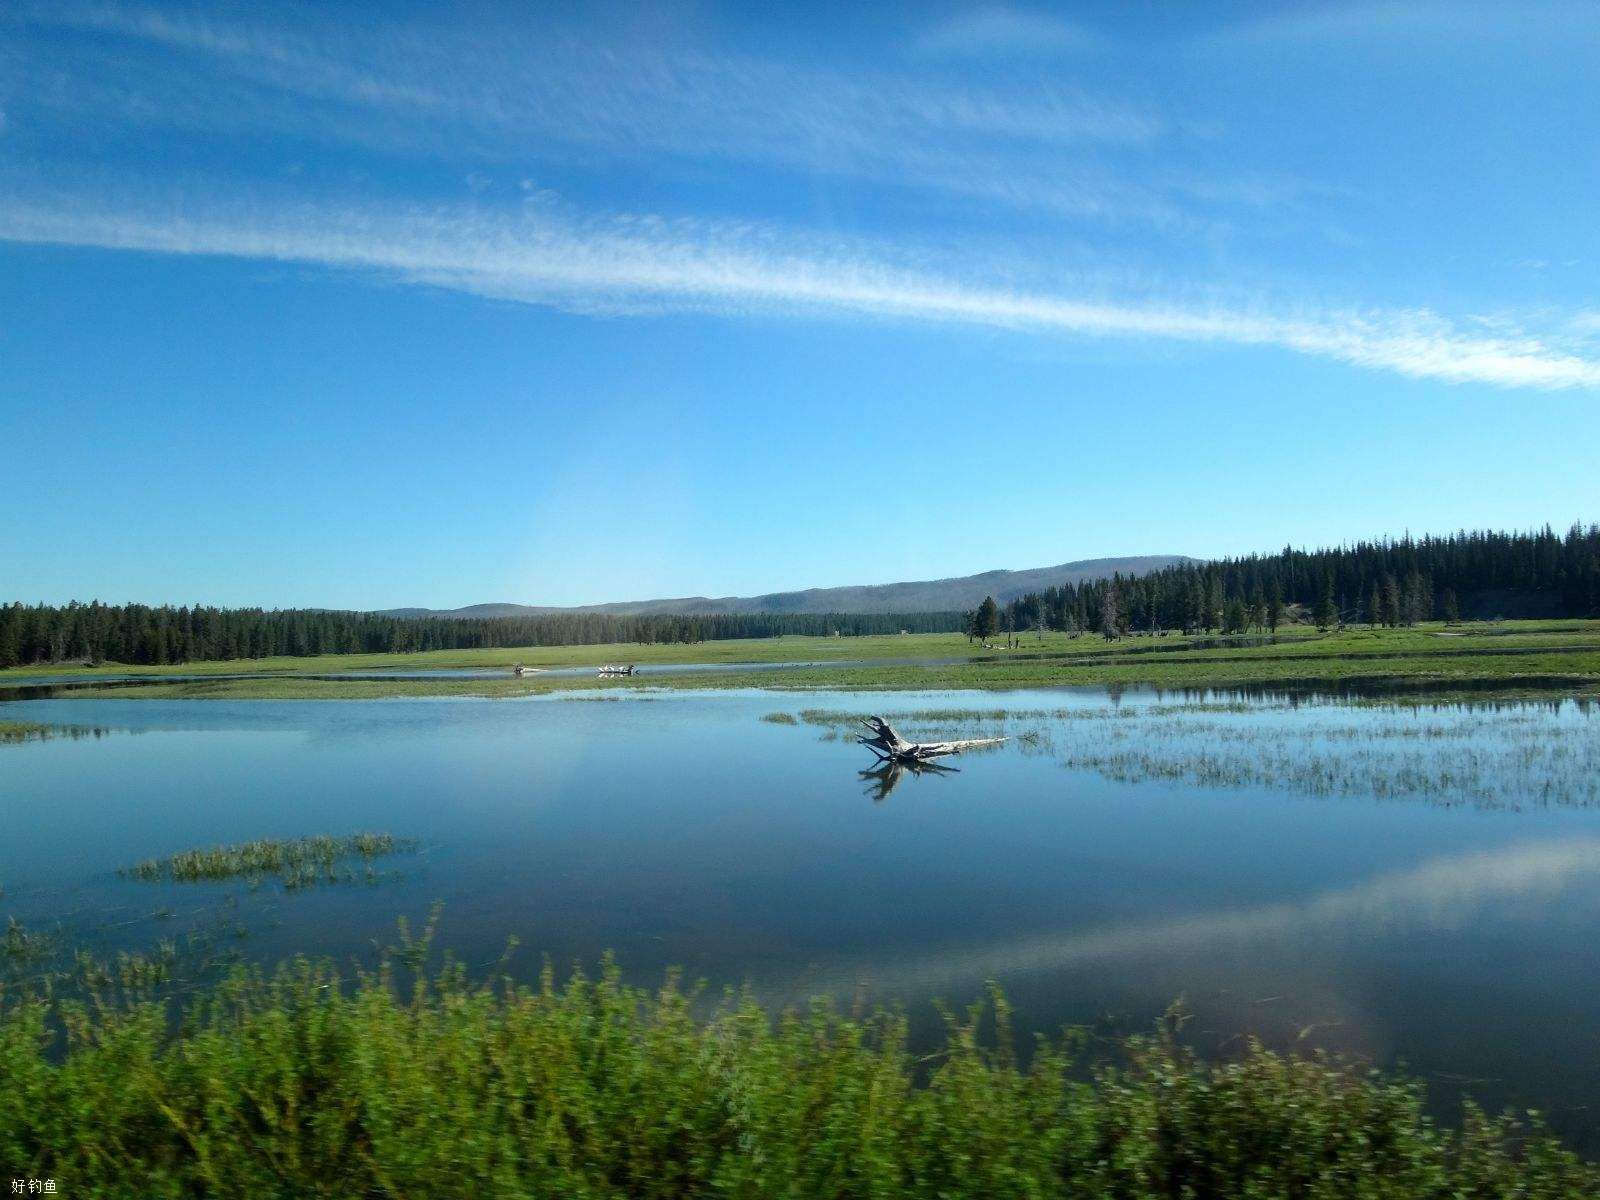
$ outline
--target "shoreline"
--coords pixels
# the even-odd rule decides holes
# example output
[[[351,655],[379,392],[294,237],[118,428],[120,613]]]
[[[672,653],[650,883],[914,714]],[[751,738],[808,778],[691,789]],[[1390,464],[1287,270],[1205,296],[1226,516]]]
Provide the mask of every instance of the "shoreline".
[[[927,634],[840,639],[791,637],[706,643],[548,647],[197,663],[173,666],[31,667],[0,671],[0,695],[10,699],[365,699],[438,696],[505,698],[583,689],[612,691],[736,689],[807,691],[1009,690],[1069,686],[1384,688],[1403,682],[1422,687],[1526,687],[1541,694],[1600,695],[1600,619],[1327,631],[1294,626],[1269,641],[1262,636],[1140,635],[1109,642],[1085,635],[1026,635],[1015,650],[974,650],[961,635]],[[663,670],[607,679],[587,670],[615,660]],[[417,672],[503,669],[505,676],[419,676]],[[536,674],[513,676],[514,663],[541,668]],[[397,678],[347,676],[394,670]]]

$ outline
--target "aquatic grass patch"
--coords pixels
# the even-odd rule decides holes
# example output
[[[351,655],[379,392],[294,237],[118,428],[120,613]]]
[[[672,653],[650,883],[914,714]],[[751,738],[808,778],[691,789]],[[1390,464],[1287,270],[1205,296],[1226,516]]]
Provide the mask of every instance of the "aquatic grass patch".
[[[148,992],[172,980],[175,966],[179,957],[176,943],[171,939],[162,939],[152,952],[119,951],[113,963],[102,962],[81,949],[75,953],[71,970],[63,979],[91,995],[103,992],[115,984],[130,992]]]
[[[1459,1129],[1442,1128],[1426,1118],[1421,1084],[1249,1045],[1235,1059],[1208,1064],[1185,1047],[1176,1021],[1088,1056],[1091,1040],[1074,1034],[1040,1042],[1024,1066],[1011,1045],[1009,1005],[996,989],[987,1004],[945,1015],[945,1044],[929,1057],[910,1054],[904,1013],[844,1016],[825,1000],[773,1017],[747,996],[730,995],[707,1016],[673,977],[654,992],[625,986],[615,965],[558,983],[548,966],[536,986],[468,982],[459,965],[422,973],[391,960],[350,980],[327,964],[300,960],[271,974],[241,968],[183,1006],[122,996],[89,1003],[14,996],[0,1006],[0,1161],[46,1167],[67,1195],[454,1195],[829,1197],[1281,1197],[1384,1200],[1595,1196],[1600,1174],[1539,1128],[1464,1108]]]
[[[341,865],[357,860],[370,866],[377,859],[415,848],[415,842],[379,833],[360,833],[342,837],[324,835],[291,839],[262,839],[250,842],[186,850],[171,856],[146,860],[120,872],[124,877],[147,882],[194,882],[275,876],[291,888],[339,878]]]
[[[29,964],[48,957],[53,951],[55,939],[46,934],[30,931],[17,920],[14,915],[7,918],[6,930],[0,941],[0,956],[9,964]]]
[[[30,722],[0,721],[0,745],[59,739],[80,740],[91,738],[97,740],[106,736],[113,731],[104,727],[96,726],[50,724]]]
[[[1600,804],[1600,710],[1570,702],[1561,705],[1425,710],[1400,706],[1387,710],[1324,706],[1303,707],[1266,717],[1230,719],[1174,713],[1077,727],[1062,739],[1061,761],[1069,768],[1091,770],[1117,782],[1178,782],[1210,787],[1274,787],[1311,795],[1349,795],[1506,809],[1536,806],[1591,807]]]
[[[917,710],[880,713],[886,720],[899,723],[927,723],[941,721],[952,723],[969,723],[977,721],[1003,721],[1011,717],[1046,715],[1040,710],[1025,711],[1001,709],[982,710],[970,709],[921,709]],[[824,727],[843,727],[860,725],[866,714],[852,711],[807,708],[799,713],[799,720],[808,725]]]
[[[1600,706],[1583,700],[1437,705],[1354,705],[1336,698],[1254,703],[1234,700],[1087,705],[1050,709],[917,709],[883,714],[908,738],[1009,736],[1014,751],[1029,757],[1054,756],[1069,768],[1094,771],[1113,781],[1182,783],[1221,788],[1270,787],[1311,795],[1348,795],[1500,809],[1600,806]],[[860,713],[808,708],[798,715],[826,741],[846,740],[859,728]]]
[[[26,721],[0,721],[0,744],[17,744],[61,738],[76,740],[89,737],[100,738],[110,731],[96,727],[50,724]]]
[[[1046,715],[1036,711],[943,709],[927,709],[907,712],[887,712],[880,714],[903,735],[915,740],[947,740],[958,728],[964,738],[1006,737],[1025,740],[1036,745],[1043,732],[1037,728],[1020,734],[1012,724],[1016,719]],[[798,715],[802,723],[823,729],[818,739],[826,742],[849,740],[862,732],[864,716],[860,713],[807,708]],[[965,754],[984,753],[1000,749],[999,745],[971,748]]]
[[[793,726],[799,723],[795,716],[787,712],[772,712],[763,715],[760,720],[767,723]]]
[[[911,725],[956,725],[964,728],[980,723],[995,724],[1021,720],[1090,721],[1201,713],[1259,713],[1288,707],[1287,702],[1198,701],[1172,704],[1152,703],[1083,705],[1052,708],[995,708],[991,709],[929,708],[878,713],[893,723]],[[802,710],[798,716],[803,723],[824,728],[841,728],[859,725],[865,714],[852,711],[810,708]]]

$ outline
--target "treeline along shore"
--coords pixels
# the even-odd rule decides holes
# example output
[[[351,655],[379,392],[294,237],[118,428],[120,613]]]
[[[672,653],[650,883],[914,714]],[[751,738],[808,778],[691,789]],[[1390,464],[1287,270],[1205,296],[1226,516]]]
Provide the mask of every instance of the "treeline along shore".
[[[1600,524],[1557,532],[1463,532],[1446,536],[1364,542],[1336,549],[1294,550],[1169,567],[1141,577],[1089,581],[1001,599],[995,625],[1013,630],[1234,632],[1275,627],[1292,605],[1311,615],[1319,626],[1347,623],[1400,626],[1438,617],[1600,617]],[[158,665],[200,661],[569,645],[680,643],[777,637],[957,632],[974,629],[974,614],[951,612],[899,614],[616,614],[572,611],[496,618],[423,617],[308,609],[275,610],[102,604],[97,601],[60,606],[14,603],[0,608],[0,668],[73,661]]]
[[[1310,552],[1286,547],[1276,555],[1257,555],[1169,567],[1134,579],[1115,577],[1024,594],[999,607],[996,618],[1000,627],[1020,631],[1038,628],[1115,633],[1152,630],[1239,632],[1275,628],[1292,604],[1323,626],[1361,624],[1399,627],[1433,619],[1572,618],[1600,616],[1600,525],[1574,525],[1562,536],[1548,527],[1536,532],[1462,532],[1442,537],[1387,539]]]
[[[592,613],[562,613],[500,618],[411,618],[360,612],[297,609],[281,610],[91,604],[57,606],[13,604],[0,610],[0,668],[70,661],[160,665],[202,661],[542,646],[678,643],[765,638],[789,635],[852,636],[906,632],[951,632],[963,627],[960,613],[880,614],[654,615],[632,616]]]

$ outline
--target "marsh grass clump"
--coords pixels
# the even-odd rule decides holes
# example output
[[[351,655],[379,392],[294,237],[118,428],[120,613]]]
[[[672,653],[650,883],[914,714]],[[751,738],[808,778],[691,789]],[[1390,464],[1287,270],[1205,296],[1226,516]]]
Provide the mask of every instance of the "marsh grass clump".
[[[320,836],[291,839],[264,839],[240,844],[192,849],[168,857],[146,860],[120,872],[126,877],[148,882],[195,882],[247,878],[277,877],[289,888],[299,888],[346,877],[342,865],[356,859],[364,863],[369,876],[375,859],[413,848],[414,843],[385,834],[360,833],[344,837]]]
[[[0,942],[0,956],[13,964],[23,964],[35,962],[46,957],[52,952],[54,941],[49,935],[28,930],[12,915],[7,921],[4,938]]]
[[[1192,1054],[1171,1025],[1087,1057],[1088,1038],[1041,1041],[1025,1067],[1011,1048],[1009,1008],[997,989],[986,1004],[946,1016],[944,1047],[930,1056],[912,1056],[904,1014],[843,1015],[825,1000],[773,1018],[750,997],[729,995],[711,1014],[672,978],[653,993],[624,985],[615,966],[558,984],[548,966],[536,986],[469,983],[458,964],[432,974],[390,959],[374,971],[344,980],[329,965],[298,961],[270,976],[241,967],[174,1014],[174,1002],[107,997],[91,1003],[13,996],[0,1011],[0,1162],[48,1163],[67,1195],[396,1195],[740,1197],[1281,1197],[1425,1200],[1595,1196],[1600,1174],[1541,1131],[1466,1108],[1459,1132],[1429,1121],[1420,1084],[1249,1046],[1237,1059],[1213,1065]]]
[[[131,990],[147,990],[169,981],[177,956],[176,945],[169,940],[163,939],[152,954],[122,951],[118,953],[115,969],[115,978],[122,987]]]
[[[913,710],[883,713],[885,719],[897,724],[968,724],[976,722],[1003,722],[1010,718],[1050,716],[1044,710],[1018,710],[996,709],[987,710],[946,708]],[[859,727],[864,713],[825,709],[804,709],[798,717],[805,724],[827,728]]]
[[[75,741],[89,739],[100,740],[114,731],[105,727],[93,726],[49,724],[33,722],[0,721],[0,744],[15,744],[64,738]]]
[[[46,739],[51,734],[51,726],[34,722],[0,721],[0,744],[15,743]]]
[[[1590,807],[1600,803],[1600,718],[1588,706],[1566,704],[1457,708],[1433,712],[1406,706],[1380,709],[1317,705],[1266,715],[1203,715],[1197,710],[1145,709],[1138,721],[1099,722],[1075,728],[1060,759],[1070,768],[1092,770],[1119,782],[1166,781],[1213,787],[1267,786],[1313,795],[1349,795],[1502,808],[1537,806]]]
[[[763,722],[775,724],[793,726],[799,723],[795,716],[787,712],[772,712],[764,715],[760,718]]]
[[[1113,781],[1184,783],[1217,788],[1269,787],[1318,796],[1343,795],[1493,808],[1600,806],[1600,707],[1576,700],[1474,704],[1356,706],[1340,699],[1291,702],[1199,699],[1185,703],[1132,703],[1046,708],[981,709],[925,708],[883,714],[907,736],[916,739],[1010,736],[1013,751],[1029,757],[1054,756],[1069,768],[1094,771]],[[819,729],[821,741],[849,741],[860,728],[860,713],[829,709],[804,709],[798,719]]]

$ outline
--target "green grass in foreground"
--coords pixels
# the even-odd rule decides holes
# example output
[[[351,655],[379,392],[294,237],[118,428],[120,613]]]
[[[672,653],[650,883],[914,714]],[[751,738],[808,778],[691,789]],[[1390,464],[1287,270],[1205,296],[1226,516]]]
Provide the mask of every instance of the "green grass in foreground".
[[[913,1060],[900,1015],[846,1018],[822,1003],[774,1021],[751,1000],[729,1000],[707,1020],[673,983],[653,995],[622,986],[615,970],[557,985],[547,970],[539,987],[467,984],[459,967],[403,987],[390,965],[347,986],[329,967],[300,961],[270,977],[240,969],[174,1027],[156,1001],[9,999],[0,1012],[0,1162],[11,1175],[57,1178],[63,1195],[109,1197],[337,1197],[376,1196],[606,1197],[1300,1197],[1306,1200],[1585,1197],[1600,1195],[1600,1174],[1540,1132],[1466,1108],[1459,1132],[1442,1130],[1424,1117],[1419,1085],[1251,1047],[1237,1060],[1213,1067],[1197,1060],[1168,1032],[1127,1042],[1113,1058],[1086,1072],[1075,1040],[1040,1044],[1024,1070],[1008,1050],[1007,1006],[997,992],[987,1012],[950,1018],[943,1052]],[[998,1049],[985,1049],[978,1026],[998,1028]],[[64,1019],[65,1047],[51,1043],[57,1017]]]

